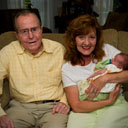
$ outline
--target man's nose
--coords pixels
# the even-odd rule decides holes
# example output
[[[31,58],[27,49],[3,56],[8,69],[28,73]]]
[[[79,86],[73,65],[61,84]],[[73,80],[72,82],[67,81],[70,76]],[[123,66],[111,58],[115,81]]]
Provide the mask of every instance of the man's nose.
[[[30,30],[29,29],[28,34],[29,38],[33,38],[34,35],[32,31]]]

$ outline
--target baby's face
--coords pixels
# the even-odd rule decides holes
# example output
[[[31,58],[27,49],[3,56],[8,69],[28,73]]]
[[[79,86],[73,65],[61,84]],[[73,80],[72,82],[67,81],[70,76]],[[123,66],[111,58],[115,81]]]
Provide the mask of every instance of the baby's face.
[[[120,55],[117,55],[112,59],[111,63],[117,66],[118,68],[123,69],[124,58]]]

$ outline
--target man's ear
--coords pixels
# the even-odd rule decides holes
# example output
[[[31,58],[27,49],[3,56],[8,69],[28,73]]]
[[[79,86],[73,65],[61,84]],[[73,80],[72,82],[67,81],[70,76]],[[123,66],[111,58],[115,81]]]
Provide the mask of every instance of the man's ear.
[[[41,24],[41,28],[43,34],[43,26]]]
[[[18,33],[15,31],[14,33],[17,39],[18,39]]]

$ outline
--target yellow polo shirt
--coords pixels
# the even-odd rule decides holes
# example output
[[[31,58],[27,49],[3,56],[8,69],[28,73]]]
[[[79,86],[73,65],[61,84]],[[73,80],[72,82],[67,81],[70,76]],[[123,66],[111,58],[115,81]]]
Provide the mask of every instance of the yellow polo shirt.
[[[12,98],[20,102],[26,103],[29,102],[47,100],[59,100],[62,102],[67,104],[67,102],[65,94],[63,88],[61,73],[61,69],[63,64],[64,64],[64,48],[61,44],[51,40],[46,39],[42,39],[43,45],[43,51],[34,56],[27,51],[20,45],[19,41],[14,41],[5,47],[0,51],[0,96],[2,93],[2,82],[5,77],[8,77],[10,84],[10,93]],[[0,109],[0,115],[6,114],[5,113],[1,107]]]

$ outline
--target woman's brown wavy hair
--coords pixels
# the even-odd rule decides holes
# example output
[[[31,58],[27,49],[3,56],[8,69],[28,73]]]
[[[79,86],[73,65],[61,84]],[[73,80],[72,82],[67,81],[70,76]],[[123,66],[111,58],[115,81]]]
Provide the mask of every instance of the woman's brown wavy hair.
[[[73,20],[72,21],[67,28],[66,32],[65,33],[66,40],[65,47],[66,47],[65,60],[71,62],[72,65],[82,64],[85,63],[80,52],[77,50],[76,45],[75,38],[80,35],[87,35],[90,31],[90,30],[94,29],[92,30],[96,31],[96,38],[97,36],[96,46],[93,52],[94,58],[95,60],[100,61],[105,54],[102,48],[103,47],[103,43],[102,30],[96,18],[87,14],[85,15],[83,15],[78,17]]]

